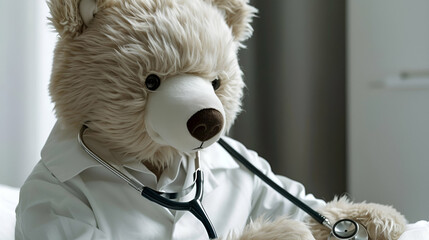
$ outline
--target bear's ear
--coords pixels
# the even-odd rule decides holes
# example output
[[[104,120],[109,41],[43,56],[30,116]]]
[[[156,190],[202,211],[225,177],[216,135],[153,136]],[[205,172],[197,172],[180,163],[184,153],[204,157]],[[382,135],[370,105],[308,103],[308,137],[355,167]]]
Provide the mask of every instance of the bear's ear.
[[[253,29],[250,24],[252,21],[252,19],[256,14],[258,12],[256,8],[248,4],[248,0],[206,0],[208,1],[218,8],[224,13],[226,22],[232,30],[233,35],[235,40],[240,42],[246,40],[252,35]]]
[[[56,30],[62,38],[75,37],[82,33],[85,28],[89,25],[94,16],[97,12],[104,4],[105,0],[48,0],[48,5],[50,9],[51,16],[49,19]]]

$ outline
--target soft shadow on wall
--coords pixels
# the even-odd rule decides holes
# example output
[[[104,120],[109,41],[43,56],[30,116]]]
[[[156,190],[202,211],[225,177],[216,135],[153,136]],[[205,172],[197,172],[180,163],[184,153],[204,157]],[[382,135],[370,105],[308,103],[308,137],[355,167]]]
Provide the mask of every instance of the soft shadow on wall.
[[[250,3],[260,10],[253,23],[254,35],[246,44],[247,48],[240,51],[240,61],[247,86],[245,93],[243,111],[236,122],[231,135],[269,161],[275,173],[280,174],[301,182],[306,186],[307,191],[327,200],[346,191],[346,157],[347,153],[346,130],[346,2],[341,0],[318,1],[304,0],[299,1],[287,0],[255,0]]]

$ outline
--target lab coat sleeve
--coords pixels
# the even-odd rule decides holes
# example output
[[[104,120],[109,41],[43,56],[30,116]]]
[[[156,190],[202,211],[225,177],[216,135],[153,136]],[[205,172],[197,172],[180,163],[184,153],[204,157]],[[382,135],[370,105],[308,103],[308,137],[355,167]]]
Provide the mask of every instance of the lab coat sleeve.
[[[307,215],[304,211],[300,209],[274,190],[259,178],[255,176],[254,181],[251,218],[255,219],[260,216],[268,217],[274,219],[280,216],[287,216],[291,219],[302,221]],[[300,183],[283,176],[275,175],[271,170],[270,166],[267,161],[259,157],[254,153],[253,163],[263,172],[274,181],[285,189],[290,193],[314,209],[318,208],[326,204],[324,201],[317,199],[311,194],[306,194],[304,186]]]
[[[32,239],[54,240],[63,239],[107,239],[104,233],[97,229],[96,221],[90,207],[78,194],[64,184],[58,181],[46,168],[41,162],[36,167],[32,174],[21,189],[20,196],[20,201],[16,209],[17,218],[15,234],[17,240]]]

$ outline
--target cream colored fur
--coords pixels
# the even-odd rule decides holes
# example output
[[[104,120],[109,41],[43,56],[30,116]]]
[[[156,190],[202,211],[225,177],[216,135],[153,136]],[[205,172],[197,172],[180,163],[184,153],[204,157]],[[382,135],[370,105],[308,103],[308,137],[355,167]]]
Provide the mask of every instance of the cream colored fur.
[[[72,129],[78,129],[83,123],[87,124],[96,138],[103,140],[107,147],[127,161],[146,161],[159,168],[167,167],[174,155],[183,154],[171,147],[157,144],[149,137],[144,126],[144,115],[147,93],[144,83],[146,76],[154,72],[163,79],[180,74],[193,74],[205,78],[209,81],[219,77],[223,83],[216,92],[224,107],[226,115],[226,126],[228,130],[240,110],[242,93],[244,85],[237,59],[237,53],[241,41],[251,35],[250,22],[255,10],[242,0],[226,1],[176,0],[98,0],[97,12],[87,28],[78,13],[79,0],[50,0],[49,4],[52,16],[51,21],[60,36],[56,47],[50,87],[50,92],[55,105],[57,117]]]
[[[392,207],[373,203],[353,203],[345,197],[340,198],[336,198],[318,211],[328,218],[332,224],[341,219],[351,219],[359,222],[364,225],[367,229],[371,240],[397,240],[404,231],[407,221],[399,212]],[[246,227],[242,234],[232,233],[225,239],[229,240],[314,240],[327,240],[330,232],[328,229],[309,217],[305,223],[290,220],[285,216],[272,221],[268,221],[263,218],[257,220]]]
[[[405,231],[405,227],[407,222],[403,215],[393,208],[394,207],[372,203],[353,203],[345,197],[341,198],[335,198],[332,202],[328,203],[325,207],[319,210],[324,216],[328,217],[333,224],[338,220],[347,218],[350,219],[355,220],[366,226],[371,239],[384,240],[394,240],[399,238],[401,234]],[[328,232],[325,228],[313,220],[309,220],[309,225],[316,239],[326,239]]]
[[[231,232],[231,234],[224,239],[227,240],[289,240],[315,240],[311,232],[306,224],[302,222],[291,220],[286,217],[282,217],[272,221],[265,220],[264,218],[260,218],[246,226],[242,234]]]

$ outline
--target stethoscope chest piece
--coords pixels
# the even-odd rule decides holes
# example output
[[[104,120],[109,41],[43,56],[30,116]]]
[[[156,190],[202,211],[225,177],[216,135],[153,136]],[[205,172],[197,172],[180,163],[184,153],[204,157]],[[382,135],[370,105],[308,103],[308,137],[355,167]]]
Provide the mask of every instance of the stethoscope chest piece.
[[[328,240],[368,240],[368,234],[364,226],[357,222],[349,219],[342,219],[344,220],[337,221],[332,228],[332,230]]]

